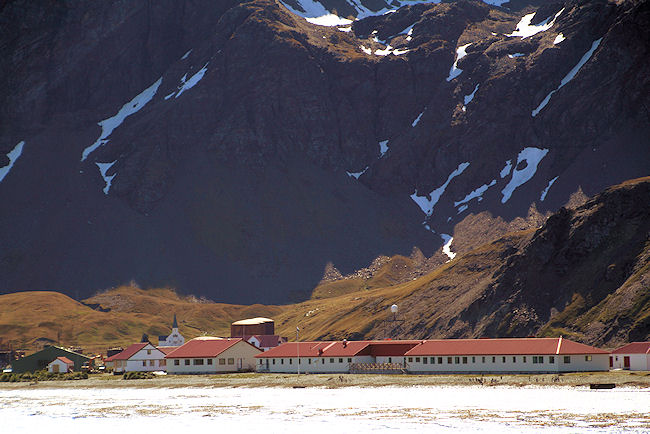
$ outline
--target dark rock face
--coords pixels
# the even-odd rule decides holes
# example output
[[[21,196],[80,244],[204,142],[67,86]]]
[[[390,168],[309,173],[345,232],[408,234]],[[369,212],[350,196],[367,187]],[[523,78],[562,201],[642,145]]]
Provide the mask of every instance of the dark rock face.
[[[648,36],[650,21],[647,1],[627,1],[617,5],[604,1],[544,5],[532,22],[538,23],[562,10],[550,29],[525,38],[509,36],[523,15],[474,1],[404,6],[395,12],[354,21],[351,32],[311,24],[273,0],[132,3],[114,0],[91,5],[69,1],[51,1],[45,6],[24,0],[0,2],[0,168],[10,163],[5,155],[23,140],[24,150],[0,185],[0,291],[54,289],[78,296],[134,279],[143,286],[167,285],[224,302],[279,302],[307,297],[329,263],[345,274],[366,265],[381,254],[407,254],[417,245],[428,256],[442,243],[438,233],[448,233],[470,213],[486,211],[509,220],[526,214],[533,203],[543,212],[559,208],[579,186],[589,195],[621,180],[646,174],[650,163]],[[341,16],[354,16],[356,10],[347,1],[322,1]],[[600,37],[601,42],[570,82],[555,90]],[[461,74],[447,81],[459,47],[471,43],[457,65]],[[410,197],[414,193],[433,205],[432,215],[425,215]],[[547,152],[538,160],[520,158],[525,147]],[[382,10],[388,3],[365,1],[369,10]],[[531,112],[555,89],[547,105],[532,117]],[[401,51],[379,56],[387,46]],[[513,171],[529,179],[517,184]],[[460,174],[450,176],[464,163],[470,163]],[[286,1],[287,5],[298,10],[299,2]],[[560,32],[566,40],[553,44]],[[512,169],[503,175],[507,160]],[[512,196],[504,199],[509,184]]]

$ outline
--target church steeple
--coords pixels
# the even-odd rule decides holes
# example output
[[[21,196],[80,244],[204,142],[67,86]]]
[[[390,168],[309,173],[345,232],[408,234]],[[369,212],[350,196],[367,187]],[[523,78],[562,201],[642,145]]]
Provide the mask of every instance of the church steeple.
[[[176,314],[174,314],[173,324],[172,325],[172,329],[178,329],[177,318],[176,319]]]

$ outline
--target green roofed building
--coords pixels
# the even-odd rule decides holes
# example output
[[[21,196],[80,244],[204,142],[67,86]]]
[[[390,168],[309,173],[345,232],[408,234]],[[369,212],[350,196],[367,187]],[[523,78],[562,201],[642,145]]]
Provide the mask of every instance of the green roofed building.
[[[83,364],[89,361],[90,358],[81,354],[67,350],[63,348],[55,346],[46,346],[42,350],[14,361],[12,363],[12,371],[15,373],[31,372],[46,369],[48,364],[57,358],[63,356],[74,362],[74,371],[80,371]]]

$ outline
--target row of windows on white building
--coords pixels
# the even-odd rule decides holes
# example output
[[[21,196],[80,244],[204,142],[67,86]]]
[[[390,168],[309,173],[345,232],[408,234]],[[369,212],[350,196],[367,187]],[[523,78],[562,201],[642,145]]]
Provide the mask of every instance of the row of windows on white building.
[[[411,357],[395,358],[395,362],[391,356],[387,358],[388,363],[398,362],[409,363],[437,364],[462,364],[476,363],[480,357],[480,363],[507,363],[510,358],[513,363],[517,363],[518,359],[523,363],[528,363],[528,359],[533,364],[555,364],[556,360],[556,356],[457,356],[436,356],[434,357]],[[306,359],[308,364],[316,363],[326,364],[329,359],[329,364],[340,363],[344,363],[344,359],[349,363],[352,363],[352,358],[318,358],[314,359]],[[271,358],[271,364],[275,365],[277,359],[277,364],[284,365],[286,359],[288,364],[293,364],[294,358]],[[569,364],[572,362],[571,356],[561,356],[562,363]],[[584,360],[588,362],[593,360],[591,355],[585,355]],[[305,359],[299,358],[297,363],[302,364]],[[260,359],[259,364],[261,365],[265,362]]]

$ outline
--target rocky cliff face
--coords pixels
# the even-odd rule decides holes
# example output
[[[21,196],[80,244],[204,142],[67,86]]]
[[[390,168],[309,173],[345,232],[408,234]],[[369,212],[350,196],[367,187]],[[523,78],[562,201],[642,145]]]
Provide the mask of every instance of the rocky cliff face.
[[[277,302],[308,296],[330,262],[346,275],[383,254],[409,254],[416,245],[429,257],[442,243],[441,234],[455,235],[455,244],[465,251],[476,245],[469,231],[453,232],[466,219],[491,225],[495,218],[508,222],[530,215],[531,205],[542,214],[560,208],[579,187],[589,195],[623,179],[646,174],[650,161],[647,139],[650,135],[648,49],[650,14],[647,1],[546,3],[538,9],[525,2],[503,4],[514,9],[465,0],[440,4],[423,2],[272,0],[132,3],[112,0],[95,5],[55,0],[42,7],[27,1],[11,0],[0,3],[0,201],[0,291],[55,289],[79,296],[133,279],[143,285],[166,285],[227,302]]]

